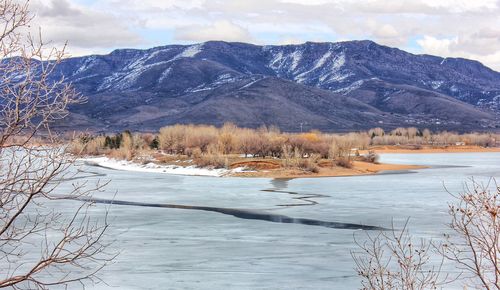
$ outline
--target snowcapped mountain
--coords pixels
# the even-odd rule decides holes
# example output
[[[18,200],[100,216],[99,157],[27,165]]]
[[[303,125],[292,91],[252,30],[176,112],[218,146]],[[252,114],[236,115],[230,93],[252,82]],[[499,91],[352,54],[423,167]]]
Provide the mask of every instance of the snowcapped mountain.
[[[500,73],[492,70],[475,61],[463,59],[411,54],[401,50],[379,45],[371,41],[356,41],[333,43],[307,43],[299,45],[269,46],[211,41],[192,45],[170,45],[143,50],[121,49],[106,55],[96,55],[66,59],[58,68],[56,76],[62,75],[88,98],[88,103],[72,108],[73,120],[78,119],[80,124],[98,128],[105,124],[104,130],[136,129],[151,130],[171,123],[209,123],[219,125],[229,120],[243,126],[277,125],[286,130],[298,130],[300,123],[324,130],[349,130],[373,127],[415,126],[457,130],[494,129],[499,127],[500,101]]]

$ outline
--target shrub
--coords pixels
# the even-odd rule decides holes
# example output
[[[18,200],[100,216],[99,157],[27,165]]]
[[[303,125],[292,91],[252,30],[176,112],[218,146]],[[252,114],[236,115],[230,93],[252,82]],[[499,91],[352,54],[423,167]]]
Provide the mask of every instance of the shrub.
[[[364,162],[367,162],[377,164],[379,163],[379,159],[381,157],[373,151],[369,151],[369,153],[365,155],[360,156],[360,160]]]
[[[160,145],[158,136],[155,136],[153,140],[149,143],[149,147],[152,149],[156,149],[156,150],[160,148]]]
[[[208,146],[207,150],[208,152],[201,154],[198,159],[196,157],[195,162],[198,166],[202,167],[225,168],[229,168],[228,159],[223,154],[219,152],[219,148],[216,144],[212,144]]]
[[[87,136],[75,139],[74,139],[67,148],[67,152],[76,155],[100,155],[106,152],[104,144],[105,144],[105,137],[101,136],[94,137]]]
[[[317,154],[313,154],[308,158],[300,158],[297,163],[297,167],[303,170],[314,173],[318,173],[319,171],[318,160],[319,162],[320,156]]]
[[[110,157],[115,159],[122,160],[132,160],[133,158],[133,154],[132,150],[122,147],[121,148],[112,150],[109,153]]]
[[[85,144],[81,143],[80,140],[73,140],[68,146],[66,149],[66,153],[67,152],[74,155],[82,155],[85,147]]]
[[[352,163],[349,159],[344,157],[341,157],[334,160],[335,165],[338,166],[346,168],[352,168]]]
[[[198,166],[203,167],[212,167],[217,169],[220,168],[229,168],[229,163],[227,157],[225,157],[221,154],[215,153],[217,154],[205,153],[195,160],[195,162]]]
[[[186,155],[191,158],[200,158],[202,154],[202,150],[198,147],[194,147],[196,148],[187,148],[185,151]]]
[[[159,138],[159,148],[173,154],[183,154],[184,152],[186,141],[186,136],[187,126],[181,125],[176,125],[172,126],[164,127],[160,129]]]
[[[128,160],[143,150],[157,149],[175,155],[187,155],[194,158],[200,158],[202,154],[209,154],[203,158],[209,159],[218,154],[246,154],[244,156],[281,158],[284,168],[298,167],[304,157],[309,157],[315,154],[324,159],[328,158],[334,164],[338,163],[342,166],[349,166],[350,160],[355,155],[356,160],[377,163],[379,158],[371,153],[367,156],[359,156],[357,150],[368,149],[370,145],[396,145],[402,148],[418,149],[427,144],[434,146],[443,146],[454,145],[458,142],[468,145],[489,146],[497,146],[500,139],[500,135],[476,133],[459,135],[455,133],[443,132],[433,134],[428,130],[420,130],[414,127],[406,128],[397,128],[389,133],[378,127],[367,132],[362,132],[343,134],[326,134],[315,130],[308,133],[284,133],[273,127],[268,128],[264,126],[258,129],[239,128],[232,124],[226,124],[221,128],[204,125],[178,125],[163,127],[157,136],[150,133],[132,134],[128,131],[116,135],[98,136],[93,136],[89,134],[82,134],[69,145],[67,151],[76,154],[85,154],[98,155],[120,148],[121,152],[112,153],[116,156],[128,156]]]

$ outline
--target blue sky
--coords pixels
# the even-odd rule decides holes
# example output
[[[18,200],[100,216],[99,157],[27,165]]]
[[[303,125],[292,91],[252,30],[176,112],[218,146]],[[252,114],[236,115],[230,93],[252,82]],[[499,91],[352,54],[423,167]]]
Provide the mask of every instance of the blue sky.
[[[495,69],[500,69],[500,0],[265,0],[99,0],[40,0],[31,2],[31,9],[36,15],[36,25],[42,28],[45,38],[56,44],[69,43],[69,50],[72,55],[107,53],[114,49],[127,47],[142,48],[176,43],[185,44],[213,40],[239,41],[260,44],[293,44],[309,41],[328,42],[361,39],[370,39],[382,44],[400,48],[415,53],[424,53],[452,57],[464,57],[478,60]]]

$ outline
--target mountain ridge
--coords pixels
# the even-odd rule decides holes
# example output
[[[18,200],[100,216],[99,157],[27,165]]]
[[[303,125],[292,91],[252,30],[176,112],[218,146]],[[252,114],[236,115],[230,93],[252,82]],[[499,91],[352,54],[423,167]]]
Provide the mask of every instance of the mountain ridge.
[[[457,130],[478,130],[497,129],[500,110],[500,74],[476,61],[459,58],[445,58],[427,55],[417,55],[395,48],[379,45],[370,40],[329,43],[308,42],[298,45],[258,45],[236,42],[211,41],[189,45],[166,45],[143,50],[137,49],[118,49],[106,55],[93,55],[66,59],[57,68],[55,77],[63,76],[89,99],[88,105],[71,108],[71,112],[89,119],[89,124],[103,124],[107,130],[117,130],[129,127],[140,129],[144,126],[152,129],[174,122],[204,122],[219,124],[233,108],[227,108],[227,113],[211,107],[205,109],[220,112],[212,120],[205,118],[210,114],[193,109],[203,107],[199,102],[212,103],[212,99],[223,95],[243,112],[254,115],[259,122],[253,123],[241,115],[226,119],[241,126],[276,125],[290,131],[297,130],[297,124],[315,120],[310,116],[306,118],[302,111],[312,109],[303,103],[301,113],[291,117],[290,122],[272,120],[272,116],[278,116],[280,107],[285,108],[296,104],[297,97],[287,98],[276,91],[283,86],[288,86],[287,95],[293,90],[303,97],[311,99],[313,95],[322,95],[321,100],[340,116],[357,115],[356,108],[330,102],[334,98],[348,97],[350,101],[356,100],[368,106],[379,117],[366,119],[363,124],[345,119],[345,123],[356,129],[378,126],[393,127],[398,125]],[[263,101],[272,103],[273,98],[281,97],[281,105],[273,103],[273,113],[266,117],[254,112],[248,113],[248,107],[243,107],[244,102],[234,103],[234,98],[242,87],[270,77],[275,79],[265,81],[269,85],[258,89]],[[164,112],[156,112],[160,118],[151,126],[113,117],[130,115],[136,107],[155,105]],[[348,127],[333,122],[330,126],[317,126],[329,131],[348,130]],[[406,105],[412,97],[419,99],[423,104]],[[329,119],[316,108],[311,112],[319,117]],[[314,88],[325,92],[311,91],[307,88]],[[333,110],[335,106],[339,106],[343,111]],[[433,111],[433,104],[440,108]],[[144,116],[138,119],[148,119]]]

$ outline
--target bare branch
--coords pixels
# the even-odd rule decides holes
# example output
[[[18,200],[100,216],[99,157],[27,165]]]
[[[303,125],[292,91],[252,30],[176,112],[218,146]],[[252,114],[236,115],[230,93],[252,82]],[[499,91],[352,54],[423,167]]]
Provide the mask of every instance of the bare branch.
[[[27,26],[32,18],[28,10],[28,2],[20,5],[18,1],[0,0],[0,224],[0,288],[9,287],[16,289],[46,289],[54,285],[82,285],[86,282],[100,281],[96,273],[115,257],[105,252],[108,244],[102,240],[108,226],[106,213],[103,221],[93,219],[89,212],[93,207],[92,202],[82,202],[69,218],[58,211],[62,202],[88,195],[102,188],[103,184],[90,185],[86,182],[76,183],[62,196],[54,194],[60,190],[61,183],[70,180],[76,180],[78,173],[72,170],[74,161],[57,142],[57,137],[51,129],[52,124],[67,116],[67,106],[81,102],[81,98],[65,80],[54,76],[54,69],[64,57],[64,49],[47,49],[40,36],[24,35],[20,29]],[[47,140],[45,145],[36,144],[36,139],[41,135]]]

